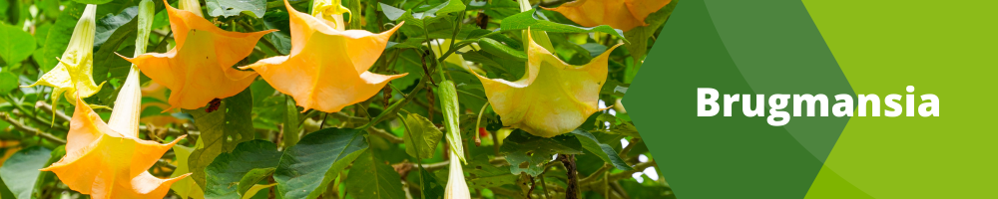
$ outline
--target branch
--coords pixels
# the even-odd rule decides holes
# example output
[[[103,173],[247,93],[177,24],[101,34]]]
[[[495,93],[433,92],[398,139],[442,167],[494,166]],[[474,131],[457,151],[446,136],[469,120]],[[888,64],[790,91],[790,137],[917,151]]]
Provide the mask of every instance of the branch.
[[[23,123],[12,118],[6,113],[0,111],[0,118],[14,126],[17,130],[25,132],[33,133],[38,136],[42,138],[61,145],[68,143],[64,140],[55,136],[41,131],[32,127],[24,125]]]
[[[450,160],[440,162],[436,163],[423,164],[419,165],[422,166],[424,170],[428,171],[433,171],[445,168],[449,166]],[[502,165],[506,163],[507,163],[505,158],[503,157],[496,157],[490,160],[489,159],[489,163],[495,165]],[[413,164],[415,163],[405,162],[403,163],[397,163],[400,164]]]
[[[404,140],[396,135],[386,131],[385,130],[373,127],[371,127],[366,130],[373,135],[387,139],[389,142],[397,144],[400,143],[404,143]]]
[[[41,109],[45,111],[50,114],[54,113],[53,112],[53,107],[50,105],[42,101],[37,101],[35,105],[36,110],[37,109]],[[61,119],[64,121],[71,121],[71,117],[68,116],[64,113],[60,111],[55,111],[55,114],[56,118]]]

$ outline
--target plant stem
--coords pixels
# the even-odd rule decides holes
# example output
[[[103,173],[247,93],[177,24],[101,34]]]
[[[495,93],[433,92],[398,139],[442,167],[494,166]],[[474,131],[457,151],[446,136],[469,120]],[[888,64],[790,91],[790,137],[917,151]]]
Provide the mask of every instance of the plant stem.
[[[48,133],[39,130],[26,125],[10,117],[8,113],[0,112],[0,118],[10,124],[16,129],[20,131],[32,133],[42,138],[58,144],[61,145],[68,143],[64,140]]]

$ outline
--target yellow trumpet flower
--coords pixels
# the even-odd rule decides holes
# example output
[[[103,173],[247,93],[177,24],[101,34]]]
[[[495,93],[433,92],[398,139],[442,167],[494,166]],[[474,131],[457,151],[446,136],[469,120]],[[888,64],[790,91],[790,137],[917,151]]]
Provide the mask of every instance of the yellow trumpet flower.
[[[277,30],[271,30],[248,33],[233,32],[222,30],[209,21],[199,16],[200,10],[196,4],[189,7],[197,13],[186,10],[179,10],[170,6],[166,6],[177,46],[166,53],[149,53],[126,59],[135,65],[154,81],[172,90],[171,95],[168,101],[171,106],[167,111],[174,108],[195,109],[205,106],[213,99],[231,97],[241,92],[253,82],[257,74],[252,72],[235,70],[232,66],[250,54],[260,38],[264,35]]]
[[[252,69],[258,73],[277,90],[293,97],[299,106],[303,107],[307,110],[314,109],[326,112],[337,112],[345,107],[368,99],[376,94],[391,80],[405,76],[407,74],[393,75],[384,75],[372,73],[367,71],[377,60],[384,50],[389,37],[403,24],[399,24],[392,29],[379,34],[361,30],[341,30],[344,25],[342,21],[329,21],[325,17],[342,18],[341,14],[317,13],[321,18],[296,11],[289,3],[284,1],[289,14],[292,44],[290,55],[267,58],[240,68],[245,69]]]
[[[93,78],[93,48],[95,36],[96,20],[96,5],[88,4],[76,25],[67,48],[56,66],[45,74],[36,82],[30,85],[23,87],[32,87],[40,85],[53,87],[52,97],[52,105],[55,106],[58,102],[59,96],[65,94],[71,103],[76,103],[76,97],[89,97],[96,93],[100,90],[104,83],[97,85]]]
[[[554,8],[545,8],[562,14],[567,18],[583,26],[590,27],[601,25],[608,25],[612,27],[626,32],[636,27],[649,25],[645,21],[648,15],[659,10],[672,1],[670,0],[576,0],[576,1],[565,3],[558,7]]]
[[[611,52],[621,44],[612,47],[583,66],[572,66],[559,59],[550,52],[534,41],[532,33],[528,33],[527,38],[530,42],[527,48],[527,71],[521,79],[513,82],[501,79],[491,79],[475,73],[483,85],[488,99],[496,113],[500,115],[503,124],[512,127],[522,129],[534,135],[544,137],[551,137],[572,131],[579,126],[592,114],[598,111],[599,92],[605,82],[608,71],[608,59]]]

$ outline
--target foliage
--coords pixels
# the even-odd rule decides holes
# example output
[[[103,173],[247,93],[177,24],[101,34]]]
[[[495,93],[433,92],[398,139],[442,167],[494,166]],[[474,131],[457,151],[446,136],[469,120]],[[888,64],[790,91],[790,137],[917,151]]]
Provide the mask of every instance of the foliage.
[[[624,31],[605,25],[583,27],[558,12],[545,9],[561,6],[567,0],[540,0],[525,8],[513,0],[344,0],[346,29],[380,33],[400,27],[387,37],[387,45],[371,58],[368,73],[395,75],[383,88],[372,90],[373,96],[352,96],[361,102],[347,104],[341,111],[329,113],[302,107],[298,100],[261,76],[235,96],[223,97],[194,109],[172,109],[168,99],[176,93],[157,82],[152,70],[144,70],[139,82],[143,86],[140,139],[166,143],[186,135],[148,171],[159,179],[192,174],[172,185],[169,198],[444,198],[451,161],[467,160],[460,164],[473,198],[563,198],[578,195],[588,198],[650,198],[675,197],[665,180],[638,174],[656,165],[620,101],[650,48],[664,25],[678,1],[673,1],[644,20],[649,24]],[[5,0],[0,3],[0,178],[0,198],[87,198],[86,194],[71,190],[52,172],[38,171],[63,158],[75,105],[62,99],[53,104],[52,87],[26,87],[57,66],[67,47],[87,3],[98,4],[93,48],[93,80],[108,83],[84,102],[99,107],[113,107],[132,65],[122,57],[136,57],[136,35],[144,31],[139,25],[138,0]],[[599,106],[574,130],[545,138],[504,123],[481,79],[514,81],[530,75],[531,44],[525,40],[528,30],[533,37],[544,34],[547,41],[533,40],[568,67],[586,65],[602,55],[608,56],[606,77],[597,95]],[[279,30],[262,36],[248,55],[229,68],[243,72],[260,72],[245,67],[265,59],[295,54],[293,30],[284,0],[204,0],[200,2],[205,19],[222,30],[244,33]],[[177,46],[178,33],[172,32],[166,4],[157,0],[150,38],[142,42],[149,52],[165,53]],[[312,0],[288,0],[289,6],[303,13],[311,13]],[[94,108],[104,122],[114,109]],[[344,52],[373,50],[351,47]],[[189,88],[183,92],[208,92]]]

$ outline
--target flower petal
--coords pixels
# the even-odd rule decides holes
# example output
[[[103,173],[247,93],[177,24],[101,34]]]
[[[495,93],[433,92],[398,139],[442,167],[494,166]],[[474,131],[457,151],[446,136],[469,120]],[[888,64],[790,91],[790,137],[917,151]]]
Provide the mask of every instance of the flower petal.
[[[608,25],[612,27],[626,32],[635,27],[649,25],[644,22],[648,15],[657,11],[672,1],[672,0],[579,0],[567,3],[555,8],[545,8],[562,14],[567,18],[585,27],[592,27],[602,25]]]
[[[599,92],[606,79],[609,54],[619,45],[613,47],[593,59],[587,64],[580,66],[572,66],[562,61],[535,42],[529,34],[527,71],[523,78],[514,82],[501,79],[490,79],[475,73],[484,86],[487,97],[493,108],[501,117],[503,124],[524,130],[537,136],[550,137],[572,131],[584,122],[588,116],[598,111]]]

